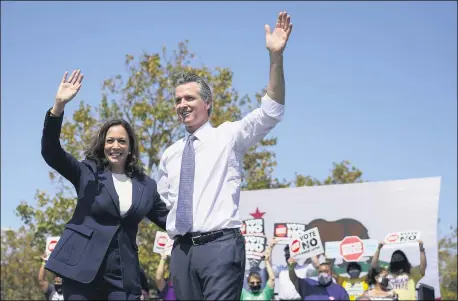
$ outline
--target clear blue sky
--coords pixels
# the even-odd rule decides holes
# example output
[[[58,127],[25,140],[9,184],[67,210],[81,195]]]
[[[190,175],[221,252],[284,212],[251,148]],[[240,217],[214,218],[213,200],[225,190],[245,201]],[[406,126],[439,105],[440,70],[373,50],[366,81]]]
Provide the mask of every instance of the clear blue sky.
[[[234,75],[234,87],[241,92],[252,95],[266,85],[268,78],[268,58],[264,38],[264,23],[274,24],[278,11],[286,9],[292,16],[294,28],[285,56],[287,103],[285,119],[271,134],[278,136],[276,177],[292,179],[295,172],[311,175],[321,179],[327,177],[333,161],[349,160],[364,172],[364,179],[374,181],[436,176],[441,176],[440,216],[445,225],[456,225],[457,189],[457,2],[167,2],[1,2],[1,227],[17,227],[21,224],[13,211],[22,199],[32,203],[37,188],[53,193],[54,189],[47,176],[49,169],[40,155],[41,131],[46,110],[52,106],[58,84],[64,71],[80,67],[85,75],[84,85],[76,99],[68,105],[65,116],[70,116],[81,99],[96,106],[101,98],[101,84],[104,79],[124,71],[124,54],[140,55],[143,51],[156,52],[164,45],[173,50],[179,41],[190,39],[190,49],[198,55],[197,61],[212,67],[220,66],[232,68]],[[385,204],[372,204],[375,208]]]

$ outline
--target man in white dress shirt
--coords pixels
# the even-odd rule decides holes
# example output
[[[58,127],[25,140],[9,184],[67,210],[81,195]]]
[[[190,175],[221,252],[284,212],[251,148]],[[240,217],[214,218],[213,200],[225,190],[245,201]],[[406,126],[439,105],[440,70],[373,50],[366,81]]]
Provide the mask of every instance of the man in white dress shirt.
[[[197,300],[239,300],[243,286],[245,265],[245,243],[240,231],[239,202],[244,153],[268,134],[283,117],[285,98],[285,86],[283,70],[283,53],[292,29],[290,18],[286,12],[280,12],[275,28],[271,31],[269,26],[265,24],[266,44],[270,59],[270,72],[267,93],[262,99],[261,107],[254,110],[241,120],[234,122],[226,122],[215,128],[208,122],[213,102],[210,89],[203,79],[194,74],[186,73],[177,78],[175,86],[176,111],[187,132],[186,137],[176,142],[165,150],[159,165],[158,176],[158,191],[170,210],[167,220],[167,232],[175,242],[171,256],[171,277],[178,300],[190,299]]]

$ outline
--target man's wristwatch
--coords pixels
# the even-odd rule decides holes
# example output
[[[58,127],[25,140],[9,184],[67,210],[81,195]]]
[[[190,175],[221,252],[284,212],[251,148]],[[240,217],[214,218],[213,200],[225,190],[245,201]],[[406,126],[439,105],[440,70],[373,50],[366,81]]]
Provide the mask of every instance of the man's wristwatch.
[[[424,246],[423,248],[422,246],[420,249],[420,252],[424,252],[425,250]]]

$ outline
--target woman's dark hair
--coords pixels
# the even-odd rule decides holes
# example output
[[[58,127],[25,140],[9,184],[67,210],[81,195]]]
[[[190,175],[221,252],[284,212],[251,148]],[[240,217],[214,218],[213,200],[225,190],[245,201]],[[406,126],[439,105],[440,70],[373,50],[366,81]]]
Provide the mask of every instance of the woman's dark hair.
[[[131,177],[141,177],[145,174],[139,158],[139,151],[138,142],[132,128],[128,122],[122,119],[114,119],[104,123],[92,141],[88,149],[85,151],[86,159],[91,160],[96,162],[98,169],[105,170],[109,166],[109,162],[104,153],[105,142],[106,134],[111,127],[119,125],[123,126],[128,135],[130,149],[126,161],[125,171],[127,176]]]
[[[398,274],[401,270],[405,273],[410,274],[411,266],[410,262],[408,261],[407,257],[404,252],[400,250],[397,250],[393,252],[389,266],[389,272],[393,274]]]
[[[368,273],[368,278],[367,276],[368,281],[368,285],[371,286],[371,285],[375,285],[378,282],[374,279],[378,276],[383,272],[388,270],[387,269],[382,267],[371,267]]]
[[[356,269],[360,271],[362,271],[362,268],[360,264],[356,262],[352,262],[348,263],[346,271],[347,271],[347,273],[352,269]]]

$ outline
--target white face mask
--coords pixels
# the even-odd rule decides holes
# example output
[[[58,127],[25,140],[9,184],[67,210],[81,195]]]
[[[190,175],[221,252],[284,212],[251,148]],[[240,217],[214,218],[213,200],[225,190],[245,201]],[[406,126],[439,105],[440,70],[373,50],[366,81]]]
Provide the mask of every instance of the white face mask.
[[[388,288],[389,286],[389,280],[386,276],[384,277],[379,276],[377,279],[376,279],[379,284],[384,288]]]

